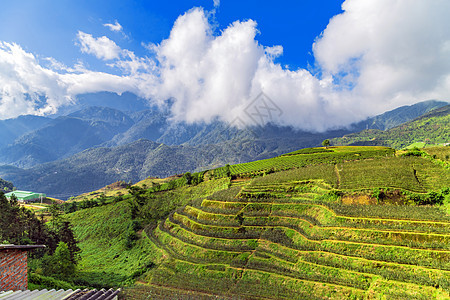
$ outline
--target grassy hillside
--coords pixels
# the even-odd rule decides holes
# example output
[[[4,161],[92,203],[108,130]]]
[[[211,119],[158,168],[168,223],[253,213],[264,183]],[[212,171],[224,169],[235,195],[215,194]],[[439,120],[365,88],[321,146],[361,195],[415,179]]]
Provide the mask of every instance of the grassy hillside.
[[[297,151],[271,159],[220,168],[206,172],[202,183],[173,185],[173,189],[157,192],[155,188],[138,191],[103,206],[81,210],[65,216],[71,221],[83,252],[80,267],[80,284],[88,282],[97,286],[124,286],[128,299],[217,299],[384,299],[448,299],[450,290],[450,216],[443,208],[449,204],[450,170],[442,161],[449,152],[447,147],[436,150],[436,156],[395,156],[394,150],[383,147],[331,147]],[[147,217],[160,210],[158,220]],[[181,183],[185,177],[173,181]]]
[[[377,145],[393,147],[399,149],[406,147],[414,143],[435,144],[450,143],[450,105],[448,105],[432,111],[416,119],[385,131],[373,129],[364,130],[358,133],[349,134],[339,138],[331,139],[331,144],[336,146],[345,145],[362,145],[373,146]]]
[[[74,226],[74,232],[82,250],[82,259],[79,265],[78,284],[97,287],[115,287],[131,283],[139,276],[161,260],[161,252],[147,237],[146,233],[141,230],[141,224],[132,218],[129,196],[124,196],[125,200],[117,198],[107,204],[87,209],[80,210],[65,216]],[[187,186],[156,195],[161,200],[158,208],[164,217],[175,207],[181,206],[196,198],[205,196],[228,186],[229,178],[206,182],[191,187]]]

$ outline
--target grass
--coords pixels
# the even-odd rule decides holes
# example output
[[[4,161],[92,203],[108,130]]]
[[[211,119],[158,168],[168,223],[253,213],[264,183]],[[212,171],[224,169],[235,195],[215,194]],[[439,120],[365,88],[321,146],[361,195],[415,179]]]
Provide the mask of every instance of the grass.
[[[450,171],[441,169],[443,168],[427,159],[419,157],[386,157],[382,158],[337,163],[336,165],[321,164],[323,165],[312,165],[305,167],[267,175],[263,177],[257,178],[250,183],[250,186],[265,186],[273,184],[279,185],[283,183],[296,182],[304,180],[316,180],[320,179],[332,187],[345,190],[370,189],[379,187],[399,189],[422,193],[431,190],[439,190],[442,188],[450,186]]]
[[[98,199],[102,197],[117,197],[123,195],[128,195],[129,193],[128,188],[128,184],[124,182],[116,182],[95,191],[90,192],[82,194],[71,199],[68,201],[74,201],[93,200]],[[150,177],[131,185],[134,186],[144,188],[149,188],[166,183],[177,178],[174,177],[172,178],[162,178],[164,179]]]
[[[312,165],[323,164],[334,164],[339,162],[370,158],[391,156],[395,154],[395,150],[387,147],[368,147],[346,146],[344,147],[329,147],[328,151],[312,151],[312,153],[301,153],[286,155],[264,160],[234,165],[230,166],[229,170],[231,175],[243,177],[251,177],[266,174],[275,171],[280,171]],[[227,169],[226,167],[214,169],[214,177],[220,177],[225,176]]]
[[[123,201],[118,203],[108,205],[79,211],[68,216],[67,219],[71,221],[74,226],[73,230],[82,250],[81,260],[78,267],[80,271],[78,277],[78,282],[83,283],[89,283],[86,285],[97,287],[117,287],[134,281],[135,272],[139,270],[146,270],[161,259],[161,253],[145,236],[145,232],[141,235],[132,249],[127,249],[125,245],[126,239],[126,233],[131,223],[129,208],[126,202]]]
[[[436,158],[441,160],[444,161],[450,161],[450,146],[445,146],[447,147],[432,147],[423,149],[425,152],[432,156],[436,156]]]

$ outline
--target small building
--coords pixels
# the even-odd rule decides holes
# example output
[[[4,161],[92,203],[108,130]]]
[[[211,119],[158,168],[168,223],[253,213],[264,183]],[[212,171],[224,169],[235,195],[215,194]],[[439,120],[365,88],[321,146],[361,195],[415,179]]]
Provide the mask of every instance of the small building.
[[[15,290],[26,290],[28,286],[27,264],[28,252],[29,250],[46,247],[43,245],[22,245],[0,244],[0,291]]]
[[[42,199],[46,197],[46,194],[42,193],[34,193],[34,192],[15,190],[17,191],[10,192],[4,195],[7,199],[11,199],[12,195],[15,195],[19,202],[23,202],[26,203],[31,202],[42,201]]]
[[[93,300],[118,300],[120,289],[116,290],[112,289],[91,290],[87,289],[81,290],[53,290],[28,290],[27,251],[38,248],[44,248],[44,245],[22,245],[0,244],[0,300],[15,300],[19,299],[36,300],[48,299],[57,300],[84,300],[88,299]]]

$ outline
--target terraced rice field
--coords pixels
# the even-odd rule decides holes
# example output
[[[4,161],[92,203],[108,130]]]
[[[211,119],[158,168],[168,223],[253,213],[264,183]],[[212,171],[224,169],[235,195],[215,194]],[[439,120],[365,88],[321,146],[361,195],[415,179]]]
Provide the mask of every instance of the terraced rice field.
[[[322,148],[312,148],[307,151],[298,151],[286,154],[278,157],[251,162],[233,165],[229,167],[230,174],[245,177],[250,177],[257,176],[264,172],[273,171],[289,170],[289,169],[302,167],[310,165],[325,164],[333,164],[340,162],[378,157],[388,157],[394,155],[395,150],[387,147],[367,147],[347,146],[345,147],[331,147],[325,150]],[[220,177],[226,176],[227,170],[226,166],[214,170],[214,177]]]
[[[450,290],[450,219],[429,218],[413,219],[398,210],[398,217],[391,218],[346,216],[337,214],[331,207],[313,200],[325,192],[324,187],[313,187],[289,199],[266,198],[258,199],[250,197],[243,191],[250,186],[245,185],[232,188],[233,192],[217,194],[217,199],[213,196],[193,203],[173,213],[154,230],[147,230],[148,235],[170,258],[154,272],[149,280],[152,285],[179,287],[185,289],[217,294],[226,298],[241,297],[247,299],[373,299],[448,299]],[[258,185],[252,187],[252,192],[273,190],[273,186]]]
[[[438,207],[409,205],[347,205],[338,198],[338,193],[364,193],[377,189],[423,194],[450,186],[450,172],[432,161],[421,157],[395,157],[392,149],[381,147],[332,147],[328,149],[318,148],[304,149],[275,158],[216,169],[212,177],[234,176],[228,188],[217,192],[205,198],[200,198],[173,212],[155,228],[146,228],[146,234],[163,254],[163,263],[147,274],[146,283],[150,291],[157,287],[157,293],[173,293],[177,289],[181,289],[179,296],[199,292],[197,299],[215,297],[222,299],[450,299],[450,216]]]

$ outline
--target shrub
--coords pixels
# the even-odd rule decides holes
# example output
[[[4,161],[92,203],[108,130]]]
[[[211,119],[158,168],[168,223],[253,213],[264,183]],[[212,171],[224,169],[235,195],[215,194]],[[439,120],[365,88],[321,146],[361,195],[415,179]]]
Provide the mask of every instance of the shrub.
[[[386,195],[384,191],[383,190],[379,188],[375,188],[372,193],[372,197],[377,199],[378,200],[382,200],[386,198]]]
[[[34,273],[29,273],[28,276],[28,283],[38,285],[40,289],[44,288],[49,289],[62,289],[66,290],[75,288],[73,286],[73,285],[67,282],[50,277],[46,276],[44,276]]]
[[[63,242],[59,242],[58,246],[52,256],[47,255],[43,257],[42,262],[42,267],[44,275],[66,280],[70,278],[74,275],[77,266],[73,263],[69,249],[66,243]]]
[[[408,150],[406,153],[402,154],[402,156],[417,156],[419,157],[424,155],[425,153],[416,147],[413,148]]]

